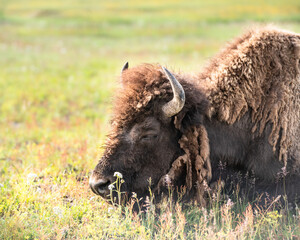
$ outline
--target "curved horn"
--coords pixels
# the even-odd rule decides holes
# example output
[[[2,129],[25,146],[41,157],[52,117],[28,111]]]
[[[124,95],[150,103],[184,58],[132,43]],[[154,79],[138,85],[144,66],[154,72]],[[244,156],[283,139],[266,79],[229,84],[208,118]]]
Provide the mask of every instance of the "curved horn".
[[[185,93],[183,88],[176,78],[169,72],[166,68],[162,67],[170,82],[172,88],[173,94],[173,99],[164,105],[163,104],[162,110],[166,117],[171,117],[175,115],[182,110],[183,107],[185,103]]]
[[[121,73],[125,70],[127,70],[129,66],[129,64],[130,63],[126,62],[123,67]]]
[[[121,83],[124,88],[125,84],[123,79],[123,75],[122,77],[124,71],[128,69],[129,65],[129,64],[127,61],[122,68],[121,73]]]

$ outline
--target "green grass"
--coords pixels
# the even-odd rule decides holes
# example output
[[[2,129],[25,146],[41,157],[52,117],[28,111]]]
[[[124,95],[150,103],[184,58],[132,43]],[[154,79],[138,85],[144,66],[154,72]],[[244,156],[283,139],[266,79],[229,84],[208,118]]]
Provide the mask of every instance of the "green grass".
[[[90,191],[88,185],[89,173],[95,166],[103,151],[100,147],[109,129],[110,105],[114,90],[118,87],[119,73],[124,62],[129,61],[130,66],[145,62],[158,63],[180,71],[200,71],[204,63],[228,41],[252,26],[270,23],[289,30],[300,32],[300,2],[295,0],[281,1],[220,1],[152,1],[148,3],[141,1],[52,0],[48,1],[0,0],[0,205],[0,239],[83,239],[87,238],[146,239],[288,239],[300,237],[300,211],[284,213],[274,210],[272,205],[267,212],[238,200],[233,206],[214,199],[209,209],[191,207],[183,210],[179,204],[171,207],[166,202],[160,215],[154,215],[153,205],[147,214],[134,215],[128,206],[124,215],[119,208],[113,208]]]

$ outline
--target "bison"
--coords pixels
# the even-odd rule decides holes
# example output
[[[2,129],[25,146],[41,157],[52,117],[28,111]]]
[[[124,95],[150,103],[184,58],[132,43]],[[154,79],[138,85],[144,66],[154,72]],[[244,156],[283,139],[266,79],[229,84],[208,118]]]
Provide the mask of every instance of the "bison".
[[[272,196],[285,193],[289,200],[299,202],[300,196],[300,175],[299,171],[300,161],[300,63],[300,35],[294,33],[267,27],[249,31],[229,44],[198,74],[175,74],[158,65],[144,64],[130,69],[126,63],[121,74],[122,86],[115,98],[112,121],[112,130],[106,141],[104,154],[90,177],[90,186],[93,192],[107,198],[110,192],[109,185],[115,181],[114,172],[122,173],[124,181],[121,189],[129,196],[133,192],[144,199],[149,193],[149,185],[157,197],[168,187],[183,191],[184,199],[195,199],[201,206],[207,203],[207,194],[211,185],[220,179],[225,180],[225,189],[228,184],[228,179],[232,181],[238,173],[252,174],[256,182],[255,193],[267,192]],[[225,166],[227,170],[220,172],[220,165]]]

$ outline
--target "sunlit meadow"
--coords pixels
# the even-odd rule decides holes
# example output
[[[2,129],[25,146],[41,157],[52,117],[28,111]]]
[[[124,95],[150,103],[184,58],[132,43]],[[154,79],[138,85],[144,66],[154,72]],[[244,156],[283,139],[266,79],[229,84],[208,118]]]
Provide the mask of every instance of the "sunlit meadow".
[[[148,212],[144,214],[133,214],[130,204],[124,209],[113,207],[92,193],[88,186],[88,177],[103,152],[101,146],[109,129],[111,101],[114,91],[119,85],[119,73],[124,62],[129,61],[130,66],[145,62],[159,63],[175,71],[200,71],[206,61],[231,39],[251,27],[269,23],[300,33],[300,0],[247,1],[243,0],[177,1],[147,1],[57,0],[46,1],[38,0],[0,0],[0,209],[0,239],[208,239],[296,239],[300,237],[300,217],[299,208],[293,211],[277,210],[274,203],[262,210],[253,203],[247,203],[237,195],[225,199],[218,195],[212,199],[209,208],[187,207],[183,209],[180,204],[164,203],[159,214],[155,213],[155,206],[150,204]]]

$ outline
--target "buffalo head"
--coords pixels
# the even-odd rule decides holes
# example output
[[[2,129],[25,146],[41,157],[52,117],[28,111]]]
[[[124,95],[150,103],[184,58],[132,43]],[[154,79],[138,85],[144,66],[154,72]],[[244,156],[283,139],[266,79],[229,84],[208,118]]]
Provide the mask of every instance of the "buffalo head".
[[[123,87],[117,95],[114,107],[114,113],[112,123],[112,131],[107,140],[104,154],[94,170],[90,178],[90,186],[93,192],[107,199],[110,192],[109,187],[116,179],[113,173],[118,172],[122,173],[124,182],[121,191],[127,193],[128,198],[133,191],[139,197],[145,197],[149,192],[149,187],[157,190],[162,182],[167,182],[169,177],[178,185],[184,185],[187,179],[190,183],[193,178],[197,178],[197,174],[193,176],[190,172],[193,164],[187,158],[196,157],[197,153],[190,151],[186,152],[183,146],[189,147],[186,138],[184,132],[192,123],[201,124],[201,114],[198,114],[199,109],[205,111],[207,107],[207,103],[203,95],[199,93],[196,97],[192,95],[194,89],[189,83],[179,76],[177,80],[167,69],[152,65],[144,65],[128,70],[128,63],[122,69],[122,79]],[[198,159],[199,165],[201,161],[206,161],[206,159]],[[193,131],[189,130],[189,135],[193,135]],[[184,103],[186,96],[189,102]],[[195,138],[201,137],[199,133]],[[167,176],[168,172],[172,175]]]

